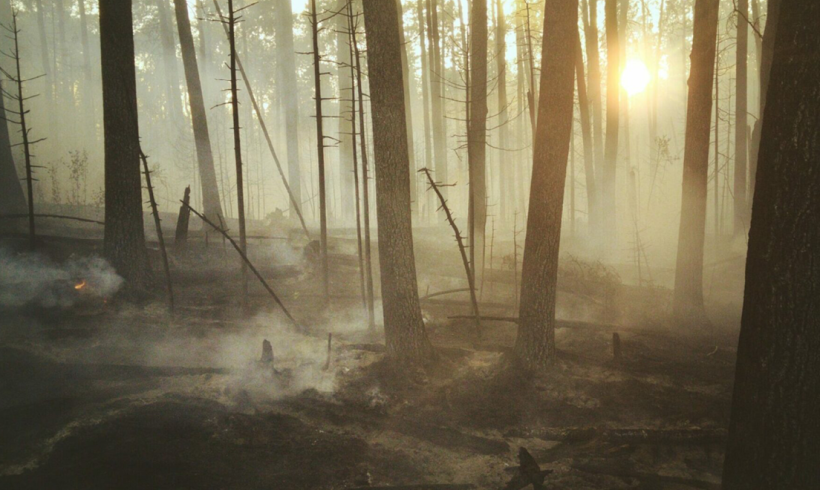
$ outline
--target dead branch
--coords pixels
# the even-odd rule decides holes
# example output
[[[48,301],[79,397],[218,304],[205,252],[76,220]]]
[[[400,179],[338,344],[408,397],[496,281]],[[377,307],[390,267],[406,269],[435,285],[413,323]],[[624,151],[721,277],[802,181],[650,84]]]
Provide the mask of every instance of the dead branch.
[[[153,187],[151,181],[150,172],[147,161],[147,157],[140,148],[140,157],[142,161],[149,197],[149,202],[154,220],[158,241],[163,263],[163,267],[166,280],[166,285],[170,312],[173,314],[174,310],[174,298],[172,281],[164,238],[161,227],[161,222],[156,201],[154,195]]]

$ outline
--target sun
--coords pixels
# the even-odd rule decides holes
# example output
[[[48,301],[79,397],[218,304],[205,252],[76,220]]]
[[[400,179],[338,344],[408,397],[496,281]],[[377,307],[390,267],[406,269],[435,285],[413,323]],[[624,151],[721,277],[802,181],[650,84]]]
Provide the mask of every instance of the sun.
[[[292,10],[294,14],[298,14],[303,12],[307,7],[309,0],[291,0],[292,4]]]
[[[627,92],[630,97],[644,91],[648,85],[650,80],[650,74],[645,64],[641,60],[633,59],[628,61],[621,75],[621,85]]]

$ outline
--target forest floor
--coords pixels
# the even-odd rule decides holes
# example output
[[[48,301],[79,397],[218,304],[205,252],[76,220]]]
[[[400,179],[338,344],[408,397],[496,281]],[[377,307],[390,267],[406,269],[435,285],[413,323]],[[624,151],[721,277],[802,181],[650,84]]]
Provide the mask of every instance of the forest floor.
[[[0,489],[202,489],[325,489],[430,484],[464,484],[458,488],[501,489],[517,474],[519,446],[527,449],[543,469],[552,470],[544,482],[549,489],[719,489],[735,359],[736,312],[721,315],[709,332],[682,334],[662,319],[669,293],[662,288],[590,287],[579,294],[578,285],[602,274],[594,267],[575,267],[559,298],[559,316],[568,320],[555,332],[559,358],[551,371],[535,376],[523,376],[508,360],[517,329],[511,322],[484,322],[483,337],[477,342],[472,320],[447,318],[471,313],[466,294],[435,297],[422,301],[428,332],[440,358],[426,369],[398,370],[384,359],[381,331],[369,332],[362,311],[356,264],[349,242],[338,242],[332,257],[332,307],[322,308],[315,277],[305,271],[300,254],[283,243],[263,245],[252,257],[309,334],[298,333],[282,316],[259,284],[251,281],[248,295],[243,295],[234,257],[214,250],[192,252],[173,261],[177,298],[176,314],[169,316],[160,296],[134,304],[83,297],[63,308],[3,307],[0,317]],[[416,250],[421,291],[463,287],[457,255],[437,254],[437,240],[420,238]],[[510,271],[493,271],[483,293],[482,315],[514,316]],[[99,242],[69,243],[56,240],[45,244],[57,261],[99,250]],[[263,338],[272,342],[275,358],[272,366],[259,362]],[[620,335],[622,359],[613,359],[613,331]],[[269,253],[277,257],[275,263],[261,261]],[[333,334],[328,363],[328,332]]]

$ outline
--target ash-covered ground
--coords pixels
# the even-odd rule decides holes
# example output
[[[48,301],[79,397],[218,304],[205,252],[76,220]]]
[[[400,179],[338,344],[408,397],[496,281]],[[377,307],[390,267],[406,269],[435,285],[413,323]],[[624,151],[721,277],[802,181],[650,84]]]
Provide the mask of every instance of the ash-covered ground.
[[[499,241],[481,293],[481,313],[501,320],[484,322],[480,340],[470,319],[471,308],[467,292],[422,299],[428,333],[439,354],[437,362],[423,369],[399,369],[384,358],[381,329],[369,330],[359,294],[355,240],[332,241],[332,302],[323,309],[319,286],[299,245],[275,241],[252,243],[251,257],[307,332],[300,332],[286,320],[263,288],[251,278],[249,295],[243,296],[236,255],[213,238],[207,250],[199,241],[172,260],[177,305],[173,316],[165,307],[159,271],[155,295],[129,300],[110,298],[108,270],[87,258],[100,251],[99,240],[44,239],[39,259],[24,258],[7,239],[3,259],[22,268],[17,290],[5,273],[3,294],[18,292],[15,302],[5,298],[0,319],[0,489],[212,488],[333,489],[419,485],[456,485],[448,488],[501,489],[519,473],[519,448],[525,447],[546,474],[547,489],[678,489],[719,487],[734,368],[739,289],[709,290],[712,328],[684,332],[664,319],[670,292],[660,285],[629,285],[619,267],[565,256],[562,262],[557,364],[552,371],[535,376],[518,371],[506,355],[515,342],[515,271],[508,258],[512,245]],[[453,243],[421,231],[416,246],[421,296],[467,286]],[[723,284],[742,282],[742,260],[714,260]],[[32,276],[32,267],[40,272],[37,285],[21,297],[20,280]],[[263,339],[272,343],[274,362],[261,362]],[[613,332],[620,338],[621,359],[613,355]],[[663,284],[663,270],[657,269],[655,279]]]

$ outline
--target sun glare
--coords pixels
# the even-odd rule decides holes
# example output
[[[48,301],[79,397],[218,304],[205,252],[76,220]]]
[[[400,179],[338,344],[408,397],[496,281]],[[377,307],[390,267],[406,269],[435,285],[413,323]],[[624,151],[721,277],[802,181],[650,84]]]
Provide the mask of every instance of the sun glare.
[[[621,75],[621,85],[627,92],[630,97],[644,91],[648,85],[650,80],[650,74],[645,64],[639,60],[633,59],[628,61]]]
[[[309,0],[291,0],[292,4],[292,10],[294,14],[298,14],[303,12],[307,7],[308,3]]]

